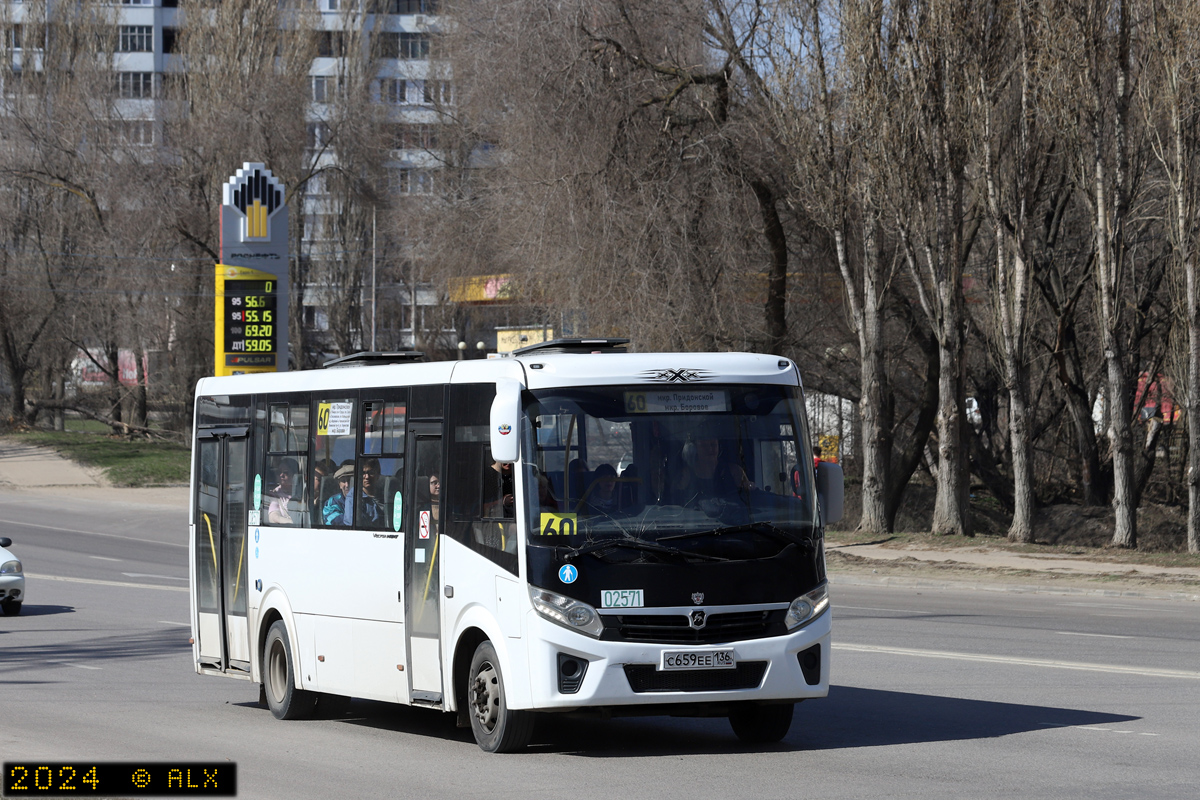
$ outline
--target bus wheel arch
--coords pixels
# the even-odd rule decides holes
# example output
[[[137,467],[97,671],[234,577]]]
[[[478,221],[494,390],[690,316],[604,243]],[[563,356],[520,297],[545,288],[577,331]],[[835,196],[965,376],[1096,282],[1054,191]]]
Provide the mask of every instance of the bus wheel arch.
[[[459,728],[471,728],[469,705],[469,686],[468,682],[471,663],[476,650],[481,643],[488,640],[487,634],[478,627],[470,627],[462,632],[457,642],[452,663],[452,683],[453,697],[457,714],[456,722]]]
[[[262,613],[259,622],[257,640],[253,655],[256,662],[257,674],[260,685],[263,683],[265,666],[263,660],[268,632],[274,623],[283,619],[281,612],[276,608],[272,607]],[[263,704],[267,703],[263,695]]]

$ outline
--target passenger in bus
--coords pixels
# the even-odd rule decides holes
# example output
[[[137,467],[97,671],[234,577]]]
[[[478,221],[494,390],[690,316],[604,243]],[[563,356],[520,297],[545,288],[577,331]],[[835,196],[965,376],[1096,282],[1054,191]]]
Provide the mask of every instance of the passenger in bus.
[[[685,446],[683,450],[684,469],[679,472],[675,485],[674,497],[679,505],[696,505],[718,499],[734,499],[741,493],[749,491],[753,486],[742,467],[730,461],[722,460],[720,440],[714,437],[702,437]]]
[[[431,512],[431,517],[435,525],[435,529],[440,529],[437,523],[440,523],[440,510],[441,502],[440,493],[441,485],[439,476],[435,474],[428,477],[428,495],[426,508]]]
[[[538,489],[538,494],[540,510],[558,512],[560,508],[554,493],[553,485],[549,477],[535,467],[532,467],[537,479]]]
[[[364,460],[361,481],[362,491],[360,497],[362,508],[359,521],[362,526],[368,528],[380,528],[384,526],[385,520],[385,507],[381,497],[382,484],[380,463],[378,459],[371,458]]]
[[[313,465],[312,484],[310,496],[313,514],[319,514],[321,510],[322,492],[327,478],[332,479],[337,467],[331,459],[323,458],[315,461]]]
[[[514,517],[515,501],[512,463],[502,463],[492,458],[491,468],[483,469],[482,508],[484,518],[499,518],[510,519]]]
[[[616,491],[617,483],[617,476],[615,468],[604,462],[595,469],[593,481],[588,489],[582,504],[582,512],[588,514],[608,516],[616,512],[619,506],[619,498]]]
[[[350,496],[355,472],[353,461],[338,468],[335,472],[335,477],[338,482],[339,492],[329,497],[322,510],[322,519],[325,525],[337,527],[351,527],[353,520],[353,500]]]
[[[288,457],[277,459],[274,473],[279,483],[269,492],[270,500],[267,513],[268,523],[278,525],[295,525],[296,521],[289,510],[289,503],[295,493],[295,484],[297,480],[298,464],[295,459]]]

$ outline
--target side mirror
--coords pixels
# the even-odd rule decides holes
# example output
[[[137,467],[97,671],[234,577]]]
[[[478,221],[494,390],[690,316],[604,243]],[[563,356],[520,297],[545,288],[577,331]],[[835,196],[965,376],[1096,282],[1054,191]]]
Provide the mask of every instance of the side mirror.
[[[844,480],[843,471],[840,464],[822,461],[818,464],[816,472],[816,489],[824,524],[836,523],[842,519],[844,510]]]
[[[509,379],[500,379],[496,385],[496,395],[493,401],[490,414],[490,440],[492,457],[497,461],[503,463],[516,463],[519,458],[519,432],[521,385],[516,381]]]
[[[5,537],[0,537],[0,547],[6,548],[12,546],[12,539]]]

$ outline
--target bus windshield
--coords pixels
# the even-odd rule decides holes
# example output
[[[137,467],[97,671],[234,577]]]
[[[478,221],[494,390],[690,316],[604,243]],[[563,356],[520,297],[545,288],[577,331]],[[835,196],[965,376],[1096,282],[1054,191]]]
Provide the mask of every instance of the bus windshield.
[[[526,404],[530,458],[524,463],[531,545],[567,548],[568,554],[589,554],[607,561],[702,560],[771,557],[788,545],[812,546],[816,509],[813,473],[799,388],[779,385],[710,385],[674,388],[620,387],[561,388],[528,392]]]

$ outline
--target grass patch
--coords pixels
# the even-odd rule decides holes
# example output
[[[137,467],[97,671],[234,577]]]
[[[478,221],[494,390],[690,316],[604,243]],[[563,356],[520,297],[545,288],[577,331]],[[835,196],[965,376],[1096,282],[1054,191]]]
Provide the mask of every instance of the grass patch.
[[[13,432],[12,436],[27,444],[53,449],[63,456],[84,465],[102,469],[108,481],[117,486],[147,486],[185,484],[189,481],[190,463],[190,449],[180,444],[127,439],[91,433],[40,431]]]

